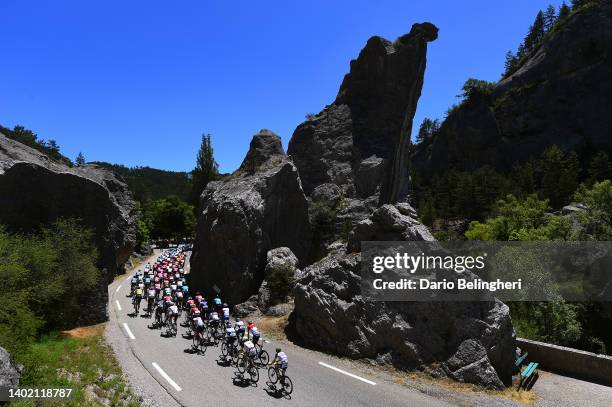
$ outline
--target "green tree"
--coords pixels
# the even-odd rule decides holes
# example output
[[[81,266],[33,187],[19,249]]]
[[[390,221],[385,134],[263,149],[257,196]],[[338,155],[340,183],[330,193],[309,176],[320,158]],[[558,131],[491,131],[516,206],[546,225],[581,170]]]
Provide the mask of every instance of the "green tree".
[[[152,238],[157,239],[175,239],[192,236],[195,231],[195,224],[196,222],[193,207],[176,196],[172,195],[162,199],[152,202],[148,211],[148,216],[152,225],[150,233]]]
[[[100,274],[96,267],[97,252],[93,245],[93,234],[89,229],[83,228],[77,220],[63,219],[56,222],[35,235],[9,234],[0,226],[0,275],[2,275],[4,292],[3,305],[0,309],[0,345],[12,351],[21,352],[42,331],[47,331],[65,326],[67,321],[75,321],[77,316],[82,313],[81,305],[85,296],[91,296],[93,288],[100,283]]]
[[[214,154],[211,142],[211,138],[210,134],[202,134],[201,144],[196,159],[196,166],[192,172],[192,199],[193,203],[197,208],[200,205],[199,198],[202,192],[210,181],[217,179],[219,174],[218,169],[218,165],[214,158]]]
[[[506,54],[505,59],[504,68],[504,72],[502,76],[503,78],[507,77],[511,75],[518,70],[519,66],[519,61],[520,63],[518,56],[513,53],[513,52],[509,50]]]
[[[464,84],[461,90],[461,92],[457,97],[461,98],[462,102],[468,103],[477,100],[486,95],[490,94],[494,90],[495,83],[490,82],[473,78],[469,78]]]
[[[416,138],[416,143],[421,143],[427,140],[432,139],[439,130],[440,125],[438,119],[433,120],[428,118],[424,118],[421,124],[418,132]]]
[[[86,162],[85,156],[84,156],[82,152],[79,152],[75,160],[75,164],[78,166],[81,166],[85,164]]]
[[[555,7],[553,5],[549,5],[545,11],[543,16],[544,24],[544,29],[546,32],[550,31],[553,27],[555,23],[557,18],[556,11]]]
[[[540,170],[542,174],[541,183],[541,188],[543,196],[549,200],[553,208],[558,208],[563,205],[568,203],[571,196],[578,186],[577,178],[578,178],[579,165],[578,158],[575,152],[564,153],[558,146],[554,145],[544,151],[540,163]]]
[[[578,213],[577,217],[580,227],[576,240],[612,240],[612,181],[605,180],[594,184],[591,188],[581,185],[574,195],[574,200],[583,204],[586,206],[586,210]]]
[[[589,177],[589,182],[592,183],[599,181],[602,181],[606,179],[610,179],[612,175],[612,164],[607,153],[603,151],[598,151],[592,158],[590,162],[588,171]]]
[[[525,50],[525,54],[531,53],[540,43],[544,36],[545,32],[545,28],[544,13],[540,10],[537,14],[533,24],[530,27],[528,33],[524,39],[523,43]]]
[[[569,6],[564,2],[563,2],[559,8],[558,21],[562,20],[568,17],[571,12],[571,10]]]
[[[291,266],[287,264],[280,264],[273,268],[266,277],[267,286],[270,290],[270,299],[272,304],[276,304],[285,302],[287,297],[292,291],[295,284],[295,269]]]

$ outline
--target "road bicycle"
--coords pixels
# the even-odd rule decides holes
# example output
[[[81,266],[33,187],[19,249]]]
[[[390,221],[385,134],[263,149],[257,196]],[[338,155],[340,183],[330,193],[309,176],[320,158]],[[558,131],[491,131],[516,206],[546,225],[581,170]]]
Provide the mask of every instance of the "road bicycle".
[[[147,300],[147,307],[146,314],[149,319],[152,316],[154,308],[154,299],[153,297],[149,297]]]
[[[171,336],[176,336],[177,334],[177,315],[173,315],[168,318],[167,316],[166,318],[166,322],[168,334]]]
[[[236,366],[238,373],[243,376],[246,372],[250,377],[250,381],[253,383],[257,383],[259,380],[259,371],[252,356],[247,355],[243,350],[241,355],[238,360]]]
[[[200,332],[197,330],[195,331],[192,339],[193,341],[193,346],[192,344],[193,349],[197,350],[200,352],[205,352],[206,348],[206,339],[204,334],[205,330],[205,329]]]
[[[223,341],[221,348],[221,353],[225,360],[229,360],[231,364],[236,364],[239,354],[238,347],[235,340],[231,342],[228,342],[227,337]]]
[[[282,372],[278,364],[272,364],[268,369],[268,375],[270,386],[276,388],[276,383],[280,382],[281,386],[281,392],[287,395],[291,394],[293,390],[293,384],[291,378],[285,374],[287,373]]]
[[[263,338],[260,338],[258,342],[255,344],[256,356],[256,360],[258,360],[259,367],[260,366],[264,366],[268,365],[269,361],[269,355],[267,351],[263,349],[263,342],[264,342]]]
[[[133,299],[134,315],[138,315],[140,308],[141,297],[135,296]]]

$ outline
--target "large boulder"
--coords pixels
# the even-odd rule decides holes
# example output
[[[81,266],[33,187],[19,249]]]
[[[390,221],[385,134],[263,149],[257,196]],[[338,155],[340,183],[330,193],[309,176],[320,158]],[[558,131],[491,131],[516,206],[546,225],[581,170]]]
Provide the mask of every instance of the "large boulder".
[[[334,253],[305,269],[303,277],[297,281],[295,291],[295,309],[291,319],[292,327],[307,344],[316,348],[352,358],[368,358],[390,363],[399,368],[412,369],[442,362],[446,367],[448,374],[456,379],[498,389],[501,383],[510,385],[514,366],[515,340],[508,307],[498,300],[478,302],[375,302],[363,298],[361,289],[360,254]],[[476,351],[469,351],[470,343]]]
[[[4,348],[0,347],[0,388],[15,388],[19,386],[20,379],[23,366],[16,364],[12,359],[10,355]]]
[[[361,241],[433,241],[435,240],[427,228],[416,219],[416,211],[407,203],[399,203],[394,205],[386,204],[376,209],[369,218],[361,220],[352,231],[349,240],[349,249],[352,251],[359,251]]]
[[[409,145],[413,118],[422,86],[426,60],[427,43],[437,38],[437,28],[430,23],[414,24],[410,32],[393,42],[376,36],[369,39],[366,45],[357,58],[350,63],[350,72],[345,76],[335,101],[297,127],[289,144],[288,152],[299,170],[305,192],[309,196],[318,185],[332,183],[339,185],[347,197],[375,193],[377,188],[365,182],[364,177],[368,174],[378,176],[377,163],[362,161],[374,156],[384,160],[387,186],[383,187],[383,201],[395,202],[402,199],[398,191],[405,193],[408,186],[406,153]]]
[[[97,323],[107,320],[107,284],[111,282],[114,276],[121,272],[135,245],[137,212],[135,203],[125,183],[116,178],[113,173],[95,165],[85,165],[71,168],[63,163],[52,160],[47,156],[34,149],[6,137],[0,133],[0,223],[6,226],[10,231],[29,232],[38,230],[41,225],[47,225],[60,218],[79,218],[85,226],[94,231],[96,245],[99,255],[98,267],[103,271],[99,286],[91,295],[83,299],[82,313],[77,320],[66,321],[66,327],[86,323]]]
[[[251,170],[245,171],[240,170],[225,180],[209,183],[201,197],[202,211],[199,216],[193,254],[191,258],[191,285],[195,288],[208,292],[216,285],[221,290],[223,299],[235,304],[247,300],[251,294],[257,292],[263,280],[268,250],[279,247],[288,247],[300,261],[304,261],[309,251],[311,235],[306,198],[302,189],[297,169],[280,148],[259,148],[263,145],[280,145],[280,138],[267,130],[254,136],[250,150],[241,166]],[[254,158],[257,165],[250,165]]]
[[[612,99],[612,82],[610,78],[612,67],[612,3],[600,0],[581,8],[559,23],[515,73],[497,83],[490,94],[474,97],[451,112],[434,138],[417,146],[411,160],[414,168],[422,176],[453,169],[474,170],[485,165],[503,171],[510,170],[515,164],[539,156],[547,148],[555,144],[563,149],[587,152],[601,150],[612,151],[612,138],[609,134],[612,122],[609,106]]]

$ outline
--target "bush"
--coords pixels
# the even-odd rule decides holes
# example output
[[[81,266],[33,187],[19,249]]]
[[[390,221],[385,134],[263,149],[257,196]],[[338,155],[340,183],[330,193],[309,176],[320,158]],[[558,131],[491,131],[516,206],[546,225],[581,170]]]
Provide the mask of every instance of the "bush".
[[[270,300],[273,305],[284,302],[289,294],[291,293],[295,284],[295,268],[287,264],[282,264],[276,266],[271,269],[269,275],[266,277],[267,285],[270,290]]]
[[[79,311],[79,301],[83,295],[88,295],[99,281],[100,275],[96,267],[97,253],[92,243],[93,233],[89,230],[84,228],[75,220],[58,220],[55,224],[37,234],[28,236],[8,233],[0,226],[0,275],[2,275],[4,292],[3,306],[0,310],[0,345],[11,352],[20,352],[44,331],[63,326],[66,321],[74,320]]]

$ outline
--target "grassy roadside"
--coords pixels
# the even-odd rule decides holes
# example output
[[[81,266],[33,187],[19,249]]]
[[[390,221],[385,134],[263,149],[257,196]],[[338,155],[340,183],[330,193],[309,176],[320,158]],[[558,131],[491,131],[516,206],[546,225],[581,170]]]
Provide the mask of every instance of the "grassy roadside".
[[[111,348],[104,340],[105,323],[64,332],[50,334],[30,346],[28,352],[21,356],[19,362],[25,366],[20,387],[61,387],[73,389],[72,396],[69,400],[39,401],[26,401],[12,402],[13,406],[140,406],[142,401],[132,393],[124,378],[120,367]]]

